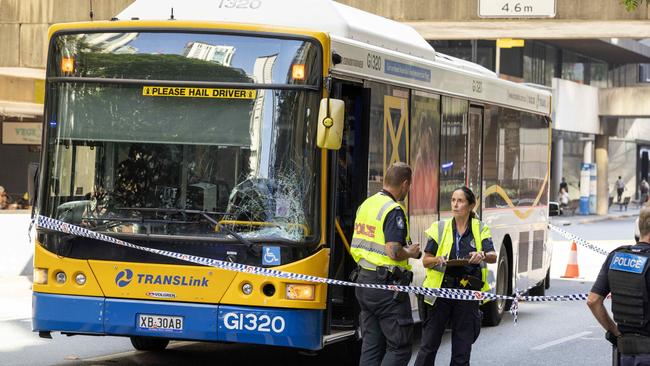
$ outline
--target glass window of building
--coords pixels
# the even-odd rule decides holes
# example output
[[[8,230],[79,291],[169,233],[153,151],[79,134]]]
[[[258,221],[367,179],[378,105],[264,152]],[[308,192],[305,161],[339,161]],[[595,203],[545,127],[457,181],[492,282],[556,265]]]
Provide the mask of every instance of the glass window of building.
[[[476,40],[476,61],[472,60],[472,40],[430,40],[429,42],[436,51],[461,59],[474,62],[490,70],[495,70],[494,64],[495,58],[495,41],[487,40]]]

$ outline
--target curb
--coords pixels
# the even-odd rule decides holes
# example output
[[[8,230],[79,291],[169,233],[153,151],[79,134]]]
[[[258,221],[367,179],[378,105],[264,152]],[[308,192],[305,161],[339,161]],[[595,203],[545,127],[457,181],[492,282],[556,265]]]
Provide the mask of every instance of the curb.
[[[617,220],[624,219],[632,217],[636,217],[639,213],[630,213],[628,214],[615,215],[609,216],[610,215],[602,216],[586,217],[582,219],[574,220],[576,221],[556,220],[550,220],[549,222],[557,226],[568,226],[574,224],[584,224],[603,221],[612,220]]]

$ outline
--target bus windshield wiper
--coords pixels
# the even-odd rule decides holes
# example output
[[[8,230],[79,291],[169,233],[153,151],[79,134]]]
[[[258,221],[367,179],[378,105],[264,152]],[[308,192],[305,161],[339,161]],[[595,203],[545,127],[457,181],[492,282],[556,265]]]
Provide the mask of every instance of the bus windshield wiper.
[[[227,213],[210,211],[173,208],[148,208],[126,207],[116,209],[120,210],[159,212],[164,212],[186,214],[200,215],[213,224],[220,230],[223,230],[238,241],[239,243],[244,244],[251,253],[257,256],[261,256],[261,249],[248,240],[210,216],[211,215],[225,215]],[[197,221],[158,220],[161,221],[168,221],[168,223],[194,223]],[[156,222],[156,220],[152,221],[146,218],[146,222]]]
[[[204,218],[212,223],[221,230],[222,229],[232,236],[241,243],[245,244],[250,252],[256,256],[261,256],[261,250],[259,246],[255,246],[254,244],[226,226],[222,224],[210,216],[205,211],[187,210],[193,212],[198,213],[204,217]],[[189,212],[187,213],[193,213]]]

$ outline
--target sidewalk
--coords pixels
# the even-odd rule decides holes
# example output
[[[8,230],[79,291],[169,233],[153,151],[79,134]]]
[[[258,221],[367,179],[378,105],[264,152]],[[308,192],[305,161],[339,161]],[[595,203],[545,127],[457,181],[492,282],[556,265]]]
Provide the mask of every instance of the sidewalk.
[[[628,209],[619,210],[618,206],[612,205],[607,215],[582,215],[578,214],[571,216],[556,216],[550,218],[550,223],[557,226],[577,225],[582,224],[610,220],[615,220],[638,217],[640,210],[637,206],[629,205]]]

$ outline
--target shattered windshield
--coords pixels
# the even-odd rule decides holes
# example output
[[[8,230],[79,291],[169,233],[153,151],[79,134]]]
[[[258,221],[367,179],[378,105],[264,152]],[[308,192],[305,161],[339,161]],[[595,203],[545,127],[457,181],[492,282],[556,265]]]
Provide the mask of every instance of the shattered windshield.
[[[88,83],[59,83],[54,85],[55,105],[48,118],[48,178],[46,211],[51,217],[99,231],[134,234],[213,238],[234,241],[223,226],[249,240],[311,241],[318,237],[318,182],[319,160],[314,142],[319,95],[316,91],[254,89],[242,98],[184,98],[148,96],[143,86],[111,85]],[[220,224],[215,224],[197,212],[205,213]],[[235,96],[236,89],[227,89]]]

